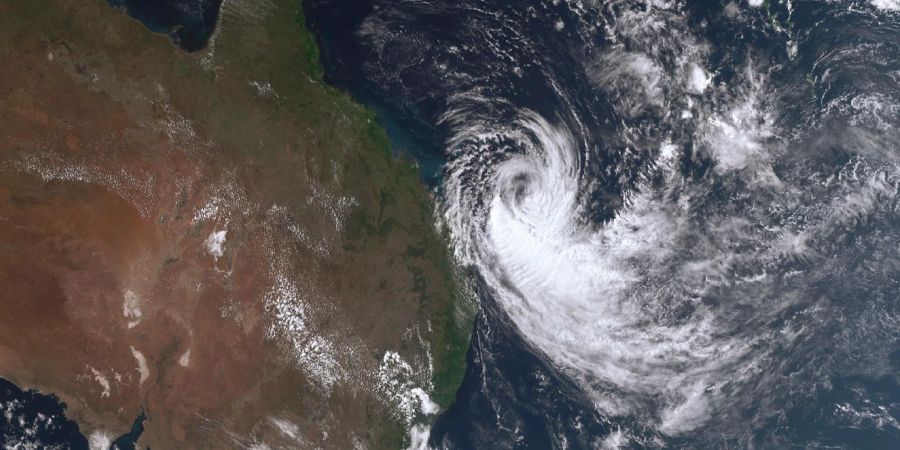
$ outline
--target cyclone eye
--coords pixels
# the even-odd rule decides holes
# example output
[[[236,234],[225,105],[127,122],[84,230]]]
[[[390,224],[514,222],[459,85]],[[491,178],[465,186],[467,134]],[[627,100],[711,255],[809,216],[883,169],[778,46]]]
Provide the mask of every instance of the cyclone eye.
[[[531,177],[528,173],[520,173],[513,177],[510,183],[510,190],[516,203],[519,203],[530,193]]]

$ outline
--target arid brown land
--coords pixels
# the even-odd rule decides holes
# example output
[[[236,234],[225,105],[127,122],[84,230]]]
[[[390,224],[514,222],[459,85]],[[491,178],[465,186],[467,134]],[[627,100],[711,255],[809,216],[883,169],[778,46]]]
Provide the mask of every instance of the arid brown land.
[[[272,448],[395,448],[402,445],[407,428],[431,409],[430,399],[446,408],[462,375],[471,312],[434,223],[429,200],[413,166],[394,157],[374,115],[322,82],[316,50],[296,1],[243,0],[224,3],[217,31],[206,50],[189,55],[102,0],[0,0],[0,375],[22,386],[61,396],[85,435],[98,442],[127,430],[142,406],[148,417],[140,444],[154,448],[231,448],[265,444]]]

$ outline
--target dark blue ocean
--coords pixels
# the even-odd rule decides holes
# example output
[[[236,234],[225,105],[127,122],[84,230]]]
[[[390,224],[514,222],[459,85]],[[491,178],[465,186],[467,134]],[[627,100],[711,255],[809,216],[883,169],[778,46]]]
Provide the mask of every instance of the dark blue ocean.
[[[30,390],[22,390],[7,380],[0,378],[0,443],[6,448],[14,448],[17,443],[30,443],[45,447],[63,446],[74,449],[88,449],[87,439],[81,434],[78,425],[65,417],[66,406],[56,396],[43,394]]]
[[[125,9],[128,14],[144,23],[149,29],[155,32],[169,34],[173,41],[185,50],[190,51],[196,51],[205,47],[216,26],[221,0],[108,0],[111,6]]]
[[[77,450],[88,449],[88,440],[82,433],[77,423],[65,416],[67,405],[51,393],[43,393],[29,389],[22,389],[6,379],[0,378],[0,444],[9,449],[26,448],[61,448]],[[143,429],[144,413],[140,411],[133,424],[132,429],[118,437],[111,444],[112,450],[134,450]]]

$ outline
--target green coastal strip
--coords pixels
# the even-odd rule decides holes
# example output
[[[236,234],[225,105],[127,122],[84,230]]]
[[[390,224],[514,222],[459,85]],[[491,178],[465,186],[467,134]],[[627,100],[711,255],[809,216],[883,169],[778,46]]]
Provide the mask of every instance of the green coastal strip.
[[[458,268],[453,265],[448,249],[450,245],[446,230],[434,230],[430,227],[410,230],[419,236],[416,241],[408,245],[406,254],[412,261],[423,258],[435,266],[442,277],[438,280],[430,280],[414,262],[408,265],[409,270],[417,274],[416,288],[421,296],[424,319],[430,323],[434,331],[431,342],[435,367],[433,382],[434,387],[433,400],[444,408],[452,404],[466,369],[466,358],[477,306],[471,292],[463,288],[466,282]],[[392,182],[385,183],[388,188],[395,184],[395,190],[408,190],[420,201],[408,207],[410,212],[415,211],[418,215],[416,222],[420,224],[431,224],[434,219],[434,206],[423,185],[418,168],[411,161],[396,157],[384,128],[377,124],[377,115],[367,108],[360,106],[344,92],[328,87],[327,92],[338,101],[348,102],[359,108],[361,113],[356,115],[356,121],[368,123],[367,136],[379,149],[371,157],[384,157],[394,175]],[[303,60],[304,72],[314,79],[322,82],[323,72],[320,53],[314,37],[307,27],[305,14],[302,7],[298,7],[294,17],[302,36],[299,47]],[[382,218],[369,224],[379,228],[370,228],[365,239],[378,235],[383,237],[391,223]],[[394,202],[389,189],[383,189],[379,201],[380,211]],[[364,226],[367,222],[364,217],[355,217]],[[428,286],[432,282],[439,286]]]

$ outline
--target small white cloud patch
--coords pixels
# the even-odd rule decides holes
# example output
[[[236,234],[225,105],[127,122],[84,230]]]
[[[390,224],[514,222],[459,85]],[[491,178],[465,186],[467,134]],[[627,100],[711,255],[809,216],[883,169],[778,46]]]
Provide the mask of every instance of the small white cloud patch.
[[[88,443],[90,450],[106,450],[110,448],[112,443],[111,440],[111,436],[107,433],[103,431],[94,431],[89,435]]]
[[[207,252],[216,259],[224,255],[224,247],[226,240],[226,230],[221,231],[213,231],[207,238],[204,243]]]
[[[431,399],[428,393],[426,393],[422,388],[414,388],[409,391],[412,397],[418,398],[421,413],[428,415],[433,415],[440,412],[440,406]]]
[[[183,367],[188,367],[190,363],[190,359],[191,351],[189,348],[179,359],[179,365]]]
[[[618,430],[612,432],[604,438],[601,444],[600,448],[604,450],[617,450],[625,447],[628,442],[628,439],[620,429],[616,429]]]
[[[281,433],[290,438],[296,440],[300,434],[299,426],[291,422],[286,419],[278,417],[270,417],[269,422],[278,429]]]
[[[387,351],[384,355],[377,376],[376,391],[384,402],[393,408],[393,412],[398,419],[402,420],[410,426],[417,414],[433,415],[440,411],[439,405],[432,401],[428,393],[415,382],[415,373],[411,366],[401,358],[397,352]]]
[[[428,444],[431,431],[430,427],[422,424],[416,424],[409,429],[410,444],[407,450],[428,450],[431,448]]]
[[[702,93],[707,88],[711,81],[711,78],[703,68],[696,64],[691,64],[689,69],[688,84],[691,90],[696,93]]]
[[[128,328],[131,329],[140,323],[142,315],[142,312],[140,308],[141,299],[137,294],[130,290],[125,290],[123,297],[123,315],[126,319],[130,319],[128,323]]]
[[[103,390],[101,393],[101,398],[109,397],[111,392],[111,387],[108,378],[100,372],[94,368],[89,366],[95,380],[102,386]]]
[[[725,114],[719,115],[708,119],[709,128],[705,137],[709,145],[710,150],[716,162],[716,168],[721,173],[743,169],[755,163],[761,163],[766,161],[768,154],[767,148],[762,144],[768,139],[774,136],[772,129],[773,119],[760,103],[758,92],[752,92]]]
[[[900,0],[871,0],[871,4],[877,8],[884,11],[900,11]]]
[[[694,429],[707,420],[709,416],[707,401],[704,393],[706,386],[704,382],[699,382],[694,385],[692,390],[687,393],[686,398],[680,403],[662,411],[662,422],[659,429],[668,434],[676,434]]]
[[[669,160],[673,158],[676,154],[678,150],[677,146],[669,142],[665,142],[660,148],[660,155],[661,159],[665,160]]]

